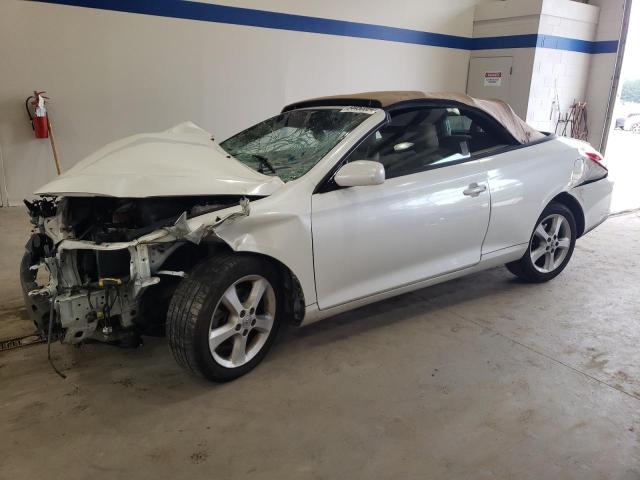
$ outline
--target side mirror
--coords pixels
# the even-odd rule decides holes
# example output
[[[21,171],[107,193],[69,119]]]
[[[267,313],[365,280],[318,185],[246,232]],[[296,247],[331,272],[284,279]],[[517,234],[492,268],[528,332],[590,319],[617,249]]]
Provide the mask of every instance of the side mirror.
[[[385,173],[384,166],[378,162],[366,160],[358,160],[343,165],[334,176],[334,180],[337,185],[344,187],[360,186],[377,185],[382,184],[385,180]]]

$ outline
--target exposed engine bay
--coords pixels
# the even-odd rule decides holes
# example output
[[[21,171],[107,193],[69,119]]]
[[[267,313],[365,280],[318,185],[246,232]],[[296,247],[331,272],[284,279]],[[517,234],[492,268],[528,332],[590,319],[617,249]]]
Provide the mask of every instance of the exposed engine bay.
[[[249,215],[249,197],[234,195],[219,196],[190,196],[135,198],[95,197],[64,197],[46,196],[34,201],[25,201],[34,227],[21,266],[21,280],[27,307],[37,328],[42,332],[49,332],[66,343],[76,344],[87,341],[98,341],[128,346],[138,346],[141,334],[162,334],[168,304],[176,284],[197,261],[226,245],[215,236],[214,228],[230,218]],[[207,226],[194,229],[189,226],[188,219],[225,209],[236,207],[224,215],[216,216]]]

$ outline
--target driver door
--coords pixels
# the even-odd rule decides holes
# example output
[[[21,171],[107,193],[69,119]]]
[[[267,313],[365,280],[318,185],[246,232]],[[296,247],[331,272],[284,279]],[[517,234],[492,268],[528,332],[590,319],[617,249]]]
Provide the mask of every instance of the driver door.
[[[448,125],[449,109],[429,107],[407,111],[393,116],[391,122],[372,134],[346,158],[346,162],[365,159],[379,161],[385,168],[387,179],[383,184],[342,188],[331,184],[312,196],[312,225],[314,261],[318,304],[321,310],[475,265],[480,260],[482,243],[488,226],[490,211],[490,198],[485,168],[481,160],[474,160],[469,151],[470,145],[464,135],[452,135]]]

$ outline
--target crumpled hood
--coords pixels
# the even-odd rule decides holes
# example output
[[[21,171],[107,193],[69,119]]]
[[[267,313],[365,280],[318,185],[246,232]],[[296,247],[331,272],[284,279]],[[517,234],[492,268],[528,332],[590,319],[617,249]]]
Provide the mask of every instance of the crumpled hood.
[[[229,156],[218,144],[211,140],[211,135],[191,122],[185,122],[164,132],[134,135],[107,145],[78,163],[66,172],[33,193],[40,195],[46,194],[64,196],[103,196],[139,198],[161,196],[211,195],[269,195],[283,185],[282,179],[261,174]]]

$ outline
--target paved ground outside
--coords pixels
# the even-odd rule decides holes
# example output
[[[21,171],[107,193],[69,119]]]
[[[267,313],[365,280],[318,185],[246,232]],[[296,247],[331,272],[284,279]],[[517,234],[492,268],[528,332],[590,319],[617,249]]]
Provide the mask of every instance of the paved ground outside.
[[[605,162],[609,170],[609,177],[615,183],[612,201],[612,211],[617,212],[625,210],[640,208],[640,135],[627,131],[615,130],[610,133],[605,155]]]

